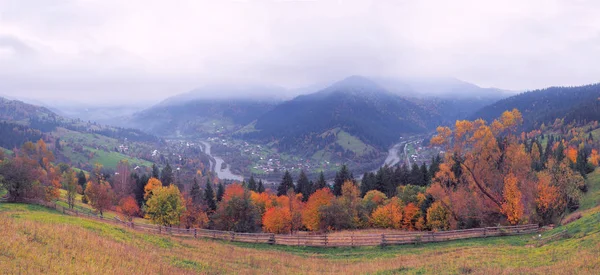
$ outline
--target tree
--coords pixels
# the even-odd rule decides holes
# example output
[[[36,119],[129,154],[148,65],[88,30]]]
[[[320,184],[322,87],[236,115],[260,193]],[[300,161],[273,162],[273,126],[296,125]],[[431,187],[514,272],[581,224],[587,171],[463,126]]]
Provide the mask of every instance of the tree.
[[[217,210],[213,216],[213,220],[217,229],[222,230],[240,232],[257,232],[260,228],[261,217],[258,209],[252,202],[250,198],[250,191],[237,184],[230,184],[225,190],[222,201],[218,205]]]
[[[258,187],[253,175],[252,174],[248,182],[248,189],[252,191],[257,191],[257,189]]]
[[[150,178],[144,188],[144,198],[147,202],[153,195],[155,190],[156,190],[163,185],[159,179],[153,177],[151,178]]]
[[[340,171],[336,173],[335,180],[334,178],[333,194],[336,196],[341,196],[342,186],[345,182],[349,180],[353,182],[354,182],[354,179],[352,175],[345,164],[340,168]]]
[[[522,199],[522,195],[517,184],[518,179],[511,173],[503,180],[505,181],[503,194],[504,200],[502,207],[502,211],[506,216],[509,222],[513,225],[518,224],[522,218],[524,209],[523,208]]]
[[[263,183],[262,180],[259,180],[257,188],[257,190],[255,190],[259,193],[261,193],[265,192],[265,188]]]
[[[302,213],[302,221],[305,227],[309,230],[313,231],[317,231],[321,229],[321,215],[320,210],[322,207],[330,205],[333,201],[334,197],[329,188],[323,188],[316,191],[309,198]]]
[[[314,190],[313,192],[317,190],[319,190],[325,188],[329,188],[329,187],[325,179],[325,177],[323,172],[322,170],[319,174],[319,178],[318,179],[314,185],[314,187],[313,185]]]
[[[26,198],[36,197],[34,186],[37,177],[36,172],[37,170],[35,162],[21,157],[16,157],[12,160],[5,160],[0,165],[0,186],[7,191],[8,201],[16,202]]]
[[[295,192],[301,194],[302,194],[302,201],[305,202],[307,201],[309,197],[312,193],[312,186],[307,177],[304,171],[305,170],[301,170],[296,186]]]
[[[163,169],[161,173],[161,177],[160,179],[163,185],[164,186],[168,186],[173,183],[174,179],[173,172],[171,167],[168,161],[165,167]]]
[[[157,179],[160,178],[160,172],[158,166],[155,164],[153,164],[152,167],[152,177],[157,178]]]
[[[441,202],[434,202],[431,207],[427,211],[427,225],[431,230],[435,231],[444,230],[448,230],[450,227],[450,212],[443,206]]]
[[[78,180],[78,184],[83,188],[81,189],[85,189],[88,179],[87,179],[85,174],[83,170],[80,170],[77,176]]]
[[[193,184],[190,191],[190,197],[189,199],[193,205],[201,205],[202,201],[202,193],[196,177],[194,177],[193,182]]]
[[[108,182],[104,181],[97,182],[99,183],[92,182],[88,182],[85,191],[85,195],[90,205],[103,216],[104,211],[111,208],[113,205],[114,193],[111,188]]]
[[[388,203],[384,205],[379,207],[372,213],[371,218],[371,223],[374,227],[385,228],[402,229],[403,209],[404,207],[401,200],[397,198],[392,198]]]
[[[215,200],[215,195],[213,189],[212,184],[208,178],[207,180],[204,193],[204,202],[207,207],[209,212],[213,212],[217,209],[217,204]]]
[[[263,226],[263,231],[278,234],[287,234],[291,233],[292,227],[292,215],[288,207],[272,207],[267,209],[264,215],[262,220]]]
[[[277,195],[279,196],[286,195],[289,189],[294,189],[294,186],[293,179],[290,173],[286,170],[282,179],[282,181],[278,187],[277,190]]]
[[[160,186],[154,190],[152,195],[146,204],[146,218],[148,218],[155,224],[166,226],[170,226],[179,224],[182,213],[185,211],[185,207],[184,200],[178,188],[172,184],[167,187]]]
[[[195,228],[204,228],[208,227],[209,219],[207,215],[206,212],[202,211],[200,205],[193,203],[191,198],[187,198],[185,201],[185,210],[182,214],[180,218],[180,222],[186,229]]]
[[[117,211],[121,216],[124,220],[131,222],[133,219],[133,217],[138,216],[140,213],[140,209],[134,197],[132,196],[128,196],[123,198],[119,201],[119,205],[117,207]]]
[[[129,164],[126,160],[121,160],[117,165],[117,170],[113,179],[113,189],[118,199],[126,197],[132,194],[135,186],[135,182],[133,180],[131,176],[131,172]]]
[[[63,184],[67,192],[67,200],[69,208],[73,209],[74,207],[75,199],[77,192],[78,183],[77,178],[75,172],[70,169],[69,169],[62,174]]]
[[[222,183],[219,183],[217,187],[217,191],[216,196],[217,202],[220,202],[222,199],[224,195],[225,191],[225,189]]]
[[[374,210],[385,203],[388,198],[385,194],[377,190],[371,190],[365,194],[362,201],[363,207],[368,215],[370,216]]]

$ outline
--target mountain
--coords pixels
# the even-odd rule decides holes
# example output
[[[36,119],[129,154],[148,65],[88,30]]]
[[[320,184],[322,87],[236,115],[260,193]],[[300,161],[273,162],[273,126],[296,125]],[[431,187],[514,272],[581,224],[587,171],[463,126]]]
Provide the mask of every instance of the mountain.
[[[233,132],[252,122],[280,102],[277,95],[283,90],[279,88],[253,85],[247,86],[220,86],[208,86],[169,98],[162,102],[152,107],[136,113],[129,117],[121,119],[120,125],[139,129],[162,136],[172,136],[177,134],[186,135],[208,135]]]
[[[523,127],[527,130],[542,124],[552,124],[557,119],[565,118],[566,122],[579,121],[588,121],[600,119],[599,105],[600,97],[600,83],[576,87],[552,87],[544,89],[530,91],[504,99],[481,109],[471,116],[472,119],[481,118],[490,121],[500,116],[501,113],[507,110],[511,110],[515,108],[522,112],[524,119]]]
[[[336,83],[318,92],[306,95],[302,95],[278,105],[258,118],[252,129],[240,134],[242,138],[254,139],[267,142],[275,141],[279,149],[285,151],[302,155],[310,155],[317,151],[327,148],[342,152],[351,151],[357,155],[365,154],[365,147],[380,150],[386,150],[389,146],[398,141],[400,136],[427,132],[440,123],[441,118],[413,103],[389,92],[371,80],[360,76],[352,76]],[[360,151],[352,150],[355,143],[359,144]]]
[[[403,77],[401,78],[376,78],[373,80],[390,92],[401,96],[434,114],[440,116],[443,120],[443,124],[451,124],[458,119],[465,119],[480,109],[486,106],[494,103],[501,99],[514,95],[514,92],[495,88],[483,88],[471,83],[453,78],[415,78]]]

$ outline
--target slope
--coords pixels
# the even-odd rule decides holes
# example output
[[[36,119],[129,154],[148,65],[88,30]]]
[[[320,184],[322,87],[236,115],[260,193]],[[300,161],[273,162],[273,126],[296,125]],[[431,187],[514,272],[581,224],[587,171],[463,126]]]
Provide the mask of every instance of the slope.
[[[598,109],[598,102],[600,99],[600,84],[593,84],[589,85],[576,87],[553,87],[545,89],[530,91],[501,100],[494,104],[485,107],[478,111],[471,117],[472,119],[481,118],[489,121],[494,118],[499,116],[504,111],[516,108],[523,113],[524,121],[523,127],[526,129],[531,129],[535,127],[539,127],[542,123],[551,124],[557,119],[566,118],[570,122],[574,120],[590,121],[598,118],[598,113],[593,111]]]
[[[338,128],[358,139],[367,145],[383,150],[398,140],[401,135],[408,134],[424,133],[440,123],[440,117],[431,114],[415,104],[388,92],[372,81],[361,76],[352,76],[334,84],[323,90],[312,94],[299,96],[289,101],[284,102],[260,117],[254,127],[255,131],[240,136],[245,138],[276,142],[279,149],[288,152],[309,155],[330,145],[337,142],[337,136],[327,135],[328,131]]]

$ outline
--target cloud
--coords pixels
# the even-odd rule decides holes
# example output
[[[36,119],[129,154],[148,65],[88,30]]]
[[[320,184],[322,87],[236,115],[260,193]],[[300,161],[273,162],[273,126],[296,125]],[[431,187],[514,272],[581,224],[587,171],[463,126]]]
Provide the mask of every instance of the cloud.
[[[349,75],[359,74],[377,76],[452,76],[480,85],[520,90],[557,85],[577,85],[599,81],[600,69],[592,60],[600,60],[600,5],[597,1],[535,0],[478,1],[470,0],[372,1],[326,0],[304,1],[227,1],[205,0],[195,1],[119,0],[0,0],[0,93],[54,99],[80,97],[82,101],[144,100],[154,101],[198,87],[210,82],[262,82],[291,88],[337,80]]]

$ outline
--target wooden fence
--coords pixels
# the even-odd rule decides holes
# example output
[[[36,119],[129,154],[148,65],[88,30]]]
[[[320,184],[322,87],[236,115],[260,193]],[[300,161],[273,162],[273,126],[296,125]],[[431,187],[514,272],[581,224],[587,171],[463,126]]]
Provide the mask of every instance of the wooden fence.
[[[137,230],[152,233],[183,237],[216,239],[239,242],[272,244],[292,246],[325,247],[381,246],[407,244],[417,244],[475,238],[529,234],[537,232],[539,228],[537,224],[478,228],[437,232],[429,231],[410,231],[398,233],[370,234],[319,234],[315,235],[303,234],[288,235],[267,233],[245,233],[200,229],[187,229],[129,222],[123,221],[117,218],[109,219],[96,215],[90,211],[84,212],[70,209],[54,203],[36,201],[31,203],[40,204],[57,210],[65,214],[77,216],[83,216],[128,227]]]

